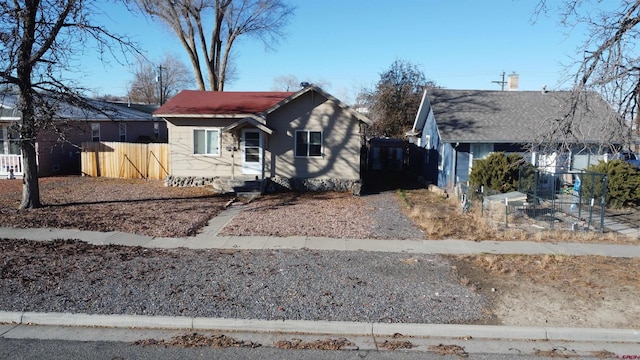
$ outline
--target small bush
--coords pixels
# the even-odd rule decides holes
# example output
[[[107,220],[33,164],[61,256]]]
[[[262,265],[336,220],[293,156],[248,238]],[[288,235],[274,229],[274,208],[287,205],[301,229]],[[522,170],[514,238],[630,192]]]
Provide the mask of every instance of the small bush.
[[[587,171],[592,172],[607,174],[607,191],[606,206],[611,207],[636,206],[640,205],[640,172],[631,165],[621,160],[615,160],[607,162],[601,161],[597,164],[588,167]],[[598,198],[602,196],[602,192],[603,186],[598,184],[591,184],[600,178],[596,177],[585,176],[583,183],[583,196]]]
[[[489,155],[487,158],[474,161],[472,170],[470,176],[470,185],[476,187],[481,186],[504,193],[518,190],[518,185],[521,166],[526,166],[525,172],[532,172],[533,168],[521,155],[513,153],[507,155],[502,152],[496,152]]]

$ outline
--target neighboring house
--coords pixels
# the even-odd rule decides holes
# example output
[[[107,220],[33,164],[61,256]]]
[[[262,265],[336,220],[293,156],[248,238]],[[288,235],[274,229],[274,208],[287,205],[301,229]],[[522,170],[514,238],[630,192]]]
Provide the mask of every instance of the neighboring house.
[[[360,183],[361,157],[364,141],[364,125],[371,125],[369,119],[353,110],[337,99],[315,86],[308,86],[297,92],[217,92],[184,90],[154,112],[154,116],[164,118],[168,123],[171,177],[175,179],[199,179],[209,184],[215,183],[214,179],[270,179],[277,184],[290,188],[334,188],[344,190],[351,189]]]
[[[431,89],[425,92],[412,129],[407,135],[410,143],[423,150],[425,154],[414,161],[413,168],[428,180],[443,188],[452,188],[459,183],[467,182],[473,165],[473,160],[482,159],[492,152],[520,153],[535,165],[542,166],[548,171],[579,170],[604,158],[605,154],[598,150],[604,142],[623,144],[617,137],[629,128],[612,129],[609,119],[617,116],[611,107],[596,93],[587,94],[586,106],[577,110],[579,120],[575,120],[572,129],[582,139],[580,144],[576,143],[572,153],[565,158],[561,158],[557,153],[543,154],[529,151],[532,144],[539,140],[544,131],[548,131],[563,115],[571,93],[563,91],[554,92],[540,91],[490,91]],[[591,144],[584,148],[584,143]]]
[[[140,111],[123,104],[116,104],[94,100],[87,100],[89,108],[57,103],[53,126],[48,126],[40,130],[36,143],[38,170],[40,176],[63,174],[80,174],[81,142],[104,141],[129,142],[147,142],[151,141],[166,142],[167,136],[166,123],[152,117],[150,111]],[[18,177],[23,175],[23,164],[19,140],[20,113],[17,107],[17,96],[10,94],[0,95],[0,178],[6,178],[11,170]]]

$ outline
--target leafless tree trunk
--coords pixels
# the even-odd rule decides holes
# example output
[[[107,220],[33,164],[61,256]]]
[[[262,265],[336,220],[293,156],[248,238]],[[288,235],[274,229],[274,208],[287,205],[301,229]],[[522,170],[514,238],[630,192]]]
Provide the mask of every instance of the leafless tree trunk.
[[[228,73],[234,43],[240,36],[249,35],[261,39],[266,46],[271,46],[284,36],[282,30],[293,14],[294,8],[281,0],[178,0],[174,1],[158,0],[135,0],[142,10],[151,16],[159,18],[173,30],[189,55],[198,89],[207,90],[220,91],[224,90],[225,83],[229,80]],[[209,34],[206,28],[210,23],[212,27]],[[203,66],[207,76],[207,84],[204,77]],[[213,19],[209,24],[208,19]]]
[[[15,0],[0,4],[0,85],[11,85],[18,89],[18,109],[21,115],[19,124],[20,144],[23,156],[23,196],[20,209],[41,207],[38,179],[36,140],[39,132],[42,128],[53,125],[55,103],[61,101],[77,102],[80,97],[61,79],[56,77],[60,70],[68,70],[67,64],[75,49],[89,39],[95,40],[100,54],[131,45],[126,41],[106,31],[103,27],[91,24],[90,11],[96,5],[90,0]]]

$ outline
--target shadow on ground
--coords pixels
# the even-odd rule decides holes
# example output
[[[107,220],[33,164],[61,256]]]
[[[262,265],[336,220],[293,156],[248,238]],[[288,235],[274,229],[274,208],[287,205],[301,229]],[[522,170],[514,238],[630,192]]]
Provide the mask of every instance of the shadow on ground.
[[[373,171],[366,171],[363,176],[363,194],[375,194],[387,191],[419,189],[423,187],[417,180],[416,176],[405,172]]]

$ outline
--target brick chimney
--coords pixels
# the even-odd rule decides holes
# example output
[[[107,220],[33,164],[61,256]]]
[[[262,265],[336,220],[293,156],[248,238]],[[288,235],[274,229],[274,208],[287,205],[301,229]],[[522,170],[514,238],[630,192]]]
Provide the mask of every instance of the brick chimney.
[[[508,91],[518,91],[519,76],[517,73],[513,72],[508,76],[507,86],[508,84]]]

